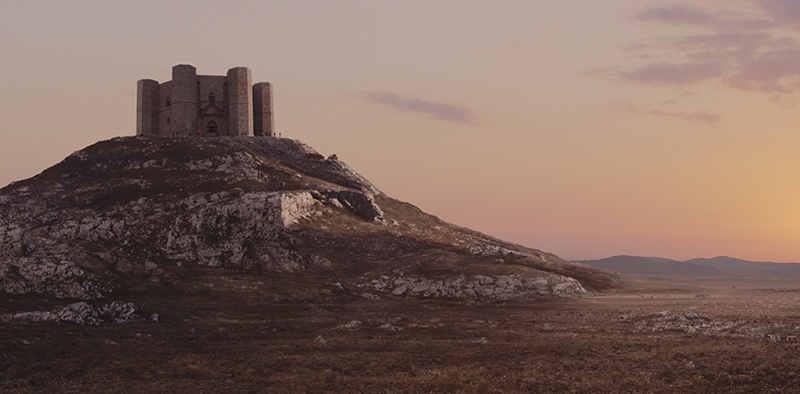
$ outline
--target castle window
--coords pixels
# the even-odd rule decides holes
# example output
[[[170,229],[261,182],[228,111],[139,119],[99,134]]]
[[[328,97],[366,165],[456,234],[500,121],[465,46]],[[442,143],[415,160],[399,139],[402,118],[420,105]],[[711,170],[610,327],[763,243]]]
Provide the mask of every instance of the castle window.
[[[170,120],[169,116],[166,120],[166,123],[169,124],[170,124]]]
[[[171,99],[168,97],[166,100],[166,106],[169,107],[171,103]]]
[[[209,95],[209,100],[210,102],[214,102],[215,101],[215,97],[213,92],[212,91]]]
[[[217,125],[214,121],[210,121],[207,125],[207,130],[206,130],[208,134],[216,134],[217,132]]]

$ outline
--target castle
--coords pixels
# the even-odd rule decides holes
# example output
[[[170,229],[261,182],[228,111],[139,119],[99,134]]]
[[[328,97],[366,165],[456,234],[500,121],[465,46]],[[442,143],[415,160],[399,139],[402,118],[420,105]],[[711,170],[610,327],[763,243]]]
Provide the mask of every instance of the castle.
[[[252,85],[251,71],[245,67],[236,67],[229,70],[226,76],[197,75],[195,67],[188,65],[177,65],[172,68],[172,80],[158,84],[156,80],[144,79],[137,82],[137,135],[172,136],[274,136],[273,123],[272,84],[265,82]]]

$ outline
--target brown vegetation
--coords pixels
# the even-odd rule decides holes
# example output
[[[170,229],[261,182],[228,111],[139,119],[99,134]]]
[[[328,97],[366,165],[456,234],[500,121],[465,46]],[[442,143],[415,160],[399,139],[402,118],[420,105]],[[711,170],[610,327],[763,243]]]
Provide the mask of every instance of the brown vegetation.
[[[800,388],[798,377],[800,343],[792,339],[800,330],[800,319],[795,310],[800,291],[791,281],[639,281],[637,290],[597,294],[584,298],[508,303],[398,298],[287,276],[208,270],[173,286],[190,290],[153,293],[141,300],[147,311],[138,321],[94,327],[68,324],[3,322],[0,334],[0,392],[170,392],[385,393],[494,393],[531,392],[628,393],[797,392]],[[50,303],[33,296],[0,302],[5,311],[33,309]],[[157,311],[159,322],[145,317]]]

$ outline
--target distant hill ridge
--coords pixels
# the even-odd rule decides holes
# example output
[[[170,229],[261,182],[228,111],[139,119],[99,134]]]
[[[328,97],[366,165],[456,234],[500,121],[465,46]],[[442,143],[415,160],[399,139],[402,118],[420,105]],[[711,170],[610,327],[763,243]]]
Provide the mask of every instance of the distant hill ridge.
[[[602,259],[574,261],[575,262],[596,267],[608,269],[625,275],[646,276],[693,277],[704,277],[750,275],[771,275],[800,274],[800,263],[755,262],[723,256],[711,258],[698,258],[682,261],[656,257],[646,257],[638,256],[618,255]]]

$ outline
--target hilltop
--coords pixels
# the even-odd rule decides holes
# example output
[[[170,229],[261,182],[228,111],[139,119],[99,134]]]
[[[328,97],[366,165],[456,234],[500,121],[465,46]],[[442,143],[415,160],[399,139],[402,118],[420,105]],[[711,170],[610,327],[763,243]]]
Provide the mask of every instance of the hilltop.
[[[481,300],[569,296],[619,287],[624,279],[609,271],[566,261],[552,254],[502,241],[443,221],[407,203],[390,198],[336,157],[325,158],[306,144],[289,139],[248,137],[164,138],[137,136],[99,142],[75,153],[35,177],[10,184],[0,192],[0,289],[12,295],[37,294],[67,299],[100,300],[115,294],[132,295],[182,289],[198,285],[191,278],[230,271],[273,278],[280,274],[325,293],[474,299]],[[274,299],[301,298],[296,287],[270,290]]]

